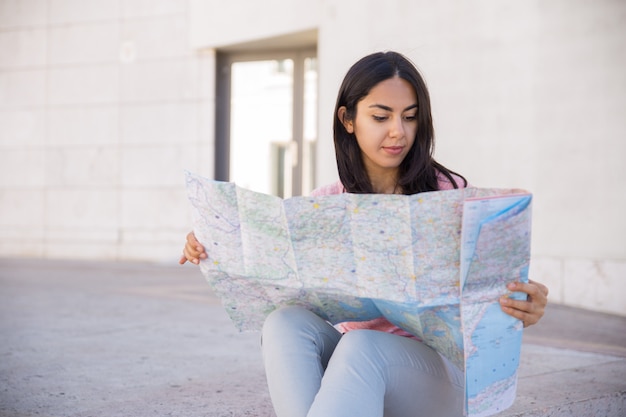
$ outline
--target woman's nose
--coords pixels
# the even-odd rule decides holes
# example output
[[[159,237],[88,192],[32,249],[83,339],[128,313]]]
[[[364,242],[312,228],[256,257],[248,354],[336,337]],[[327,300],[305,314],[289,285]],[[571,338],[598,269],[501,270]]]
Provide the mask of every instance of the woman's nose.
[[[399,118],[393,118],[391,122],[390,131],[390,136],[393,137],[403,137],[405,131],[403,121],[401,117]]]

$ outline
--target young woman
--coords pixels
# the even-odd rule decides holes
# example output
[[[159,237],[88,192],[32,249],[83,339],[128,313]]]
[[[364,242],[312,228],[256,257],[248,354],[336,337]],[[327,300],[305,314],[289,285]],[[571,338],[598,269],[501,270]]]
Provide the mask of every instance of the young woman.
[[[381,317],[370,321],[341,323],[334,326],[301,307],[285,307],[272,312],[266,320],[262,333],[264,361],[270,395],[278,417],[368,417],[461,416],[463,408],[463,373],[435,351]],[[349,193],[412,194],[420,192],[450,189],[468,186],[465,179],[436,162],[432,157],[434,136],[428,90],[416,67],[404,56],[395,52],[381,52],[366,56],[354,64],[346,75],[339,92],[335,110],[334,139],[340,181],[315,190],[314,195]],[[547,301],[548,288],[531,280],[529,283],[511,282],[502,291],[519,291],[528,294],[526,301],[514,300],[504,296],[500,300],[503,311],[523,321],[525,327],[534,324],[542,317]],[[203,247],[190,232],[180,264],[190,261],[196,264],[207,256]]]

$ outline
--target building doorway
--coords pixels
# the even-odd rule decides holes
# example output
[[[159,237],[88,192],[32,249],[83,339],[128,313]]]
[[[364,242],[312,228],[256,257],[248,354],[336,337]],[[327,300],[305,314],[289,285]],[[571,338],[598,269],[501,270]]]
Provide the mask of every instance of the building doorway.
[[[306,195],[314,188],[315,146],[317,138],[317,57],[314,49],[261,53],[217,53],[216,144],[216,179],[234,182],[245,188],[285,198],[298,195]]]

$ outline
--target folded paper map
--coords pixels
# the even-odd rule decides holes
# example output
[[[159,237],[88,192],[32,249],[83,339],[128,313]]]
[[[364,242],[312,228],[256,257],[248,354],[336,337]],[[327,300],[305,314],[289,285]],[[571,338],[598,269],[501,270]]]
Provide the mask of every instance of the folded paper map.
[[[523,323],[501,311],[498,300],[506,291],[506,284],[513,281],[527,281],[530,256],[531,195],[523,190],[475,188],[430,192],[411,195],[349,194],[285,199],[244,189],[232,183],[214,181],[187,172],[186,181],[188,195],[193,207],[195,237],[205,246],[208,257],[200,263],[202,273],[221,300],[234,323],[241,330],[260,330],[265,317],[280,305],[301,305],[332,323],[369,320],[381,316],[420,339],[466,373],[466,416],[489,416],[511,406],[515,397]]]

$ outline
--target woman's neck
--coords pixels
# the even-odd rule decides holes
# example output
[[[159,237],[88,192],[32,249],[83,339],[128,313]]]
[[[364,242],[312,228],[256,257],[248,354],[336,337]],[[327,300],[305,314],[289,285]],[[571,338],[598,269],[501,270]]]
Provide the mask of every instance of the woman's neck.
[[[370,179],[372,186],[373,192],[379,194],[396,194],[403,193],[397,182],[397,177],[396,173],[390,173],[385,175],[377,175]]]

